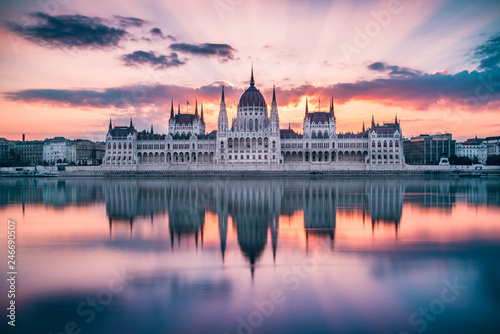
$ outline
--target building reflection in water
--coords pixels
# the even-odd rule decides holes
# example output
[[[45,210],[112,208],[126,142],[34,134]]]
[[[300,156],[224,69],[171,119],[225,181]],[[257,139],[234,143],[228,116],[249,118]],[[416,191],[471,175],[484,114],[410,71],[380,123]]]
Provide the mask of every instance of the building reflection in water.
[[[280,218],[303,213],[303,225],[307,249],[311,239],[327,239],[333,249],[338,214],[357,215],[370,220],[373,232],[379,224],[394,227],[396,238],[400,225],[404,203],[439,210],[444,214],[449,214],[458,200],[476,205],[500,205],[500,192],[499,181],[468,179],[449,179],[439,180],[418,178],[412,179],[399,178],[293,179],[284,178],[252,179],[213,178],[207,179],[150,179],[144,178],[122,179],[67,179],[1,179],[0,184],[0,207],[13,204],[43,204],[47,206],[61,207],[71,205],[90,205],[104,202],[109,223],[109,233],[112,240],[114,228],[119,225],[126,225],[132,238],[137,218],[147,218],[154,224],[155,216],[168,217],[169,240],[172,249],[184,239],[194,240],[196,247],[203,246],[204,232],[208,214],[217,218],[221,260],[224,261],[228,245],[229,231],[234,229],[239,250],[249,263],[252,272],[268,246],[275,261],[279,248]]]

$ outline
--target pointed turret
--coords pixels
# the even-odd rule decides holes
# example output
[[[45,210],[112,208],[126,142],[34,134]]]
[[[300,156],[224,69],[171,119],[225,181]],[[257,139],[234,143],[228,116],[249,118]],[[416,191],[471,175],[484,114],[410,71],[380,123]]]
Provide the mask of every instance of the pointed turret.
[[[375,127],[374,116],[372,113],[372,124],[371,125],[372,129]]]
[[[132,128],[133,128],[132,118],[130,119],[130,123],[129,127]]]
[[[363,120],[363,123],[362,132],[365,132],[365,123]]]
[[[112,129],[112,122],[110,117],[109,128],[108,129],[108,133],[110,133]]]
[[[253,72],[253,63],[252,61],[251,73],[250,86],[254,86],[255,84],[255,82]]]
[[[398,123],[397,114],[395,116],[395,124],[397,124]]]
[[[226,132],[228,128],[228,124],[226,108],[224,93],[224,86],[222,86],[222,91],[220,108],[218,122],[218,135]]]
[[[334,106],[333,97],[331,98],[330,109],[330,116],[331,118],[335,118],[335,113]]]
[[[271,107],[271,116],[270,114],[271,125],[272,131],[277,134],[278,134],[279,130],[279,116],[277,108],[277,103],[276,96],[275,87],[273,84],[273,97]]]
[[[178,104],[178,115],[180,115],[180,104]]]
[[[201,121],[204,122],[204,118],[203,107],[203,103],[201,103]]]
[[[174,119],[174,111],[173,100],[172,98],[171,105],[170,119]]]
[[[151,134],[153,134],[154,133],[153,128],[153,124],[151,124]]]
[[[305,114],[305,118],[308,118],[309,117],[308,108],[308,99],[306,96],[306,101]]]
[[[196,98],[195,107],[195,118],[199,118],[198,111],[197,103],[197,99]]]

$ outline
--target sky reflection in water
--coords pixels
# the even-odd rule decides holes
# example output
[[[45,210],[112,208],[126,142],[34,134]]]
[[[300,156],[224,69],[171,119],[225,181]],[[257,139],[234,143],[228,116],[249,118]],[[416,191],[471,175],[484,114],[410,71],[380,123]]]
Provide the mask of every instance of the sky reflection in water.
[[[192,333],[196,332],[241,333],[279,332],[392,333],[409,332],[444,333],[499,332],[500,324],[496,317],[500,312],[500,180],[468,179],[387,179],[381,178],[313,179],[4,179],[0,180],[0,220],[13,219],[17,224],[18,259],[17,332],[60,333],[72,322],[83,333]],[[3,320],[0,328],[5,332],[11,330]],[[7,291],[7,284],[2,280],[1,291]],[[1,231],[3,244],[6,239],[6,231]],[[0,269],[8,272],[3,260]]]

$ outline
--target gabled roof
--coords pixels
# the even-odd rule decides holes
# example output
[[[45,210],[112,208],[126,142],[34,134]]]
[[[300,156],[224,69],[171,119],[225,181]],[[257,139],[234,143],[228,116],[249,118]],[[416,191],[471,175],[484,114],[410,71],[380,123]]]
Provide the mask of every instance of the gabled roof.
[[[174,119],[177,124],[185,125],[189,125],[193,123],[194,120],[198,118],[194,115],[190,114],[178,114],[176,115],[175,115]]]
[[[311,122],[318,123],[329,123],[330,119],[330,113],[328,112],[316,112],[312,113],[308,113],[308,118],[310,118]]]
[[[123,126],[116,126],[110,130],[109,133],[110,133],[112,137],[125,137],[131,134],[137,133],[137,131],[133,128],[135,127]]]
[[[302,135],[297,134],[294,130],[290,129],[280,129],[280,137],[283,138],[301,138],[304,136]]]
[[[198,139],[206,140],[211,139],[216,139],[217,132],[218,131],[214,130],[208,134],[198,136]]]
[[[163,140],[167,137],[166,136],[165,134],[152,134],[148,132],[140,132],[139,134],[138,132],[137,139],[140,140]]]

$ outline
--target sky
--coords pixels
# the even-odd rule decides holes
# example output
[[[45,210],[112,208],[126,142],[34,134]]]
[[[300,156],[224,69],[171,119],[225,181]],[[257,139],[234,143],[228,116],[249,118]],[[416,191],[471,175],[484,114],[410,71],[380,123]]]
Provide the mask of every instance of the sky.
[[[424,133],[452,133],[456,140],[500,135],[500,1],[434,0],[337,1],[329,0],[185,0],[181,1],[79,0],[2,0],[0,7],[0,137],[19,141],[24,133],[27,140],[43,139],[56,136],[104,141],[110,118],[115,125],[127,125],[131,117],[138,131],[154,126],[155,132],[167,133],[171,102],[184,113],[194,113],[195,102],[203,103],[207,132],[216,129],[222,84],[224,86],[229,119],[235,117],[240,96],[249,85],[251,67],[253,63],[256,86],[263,94],[269,107],[275,85],[281,126],[301,132],[306,98],[309,102],[309,110],[325,111],[332,97],[334,101],[338,132],[357,132],[370,123],[373,114],[376,123],[391,122],[397,116],[406,138]]]

